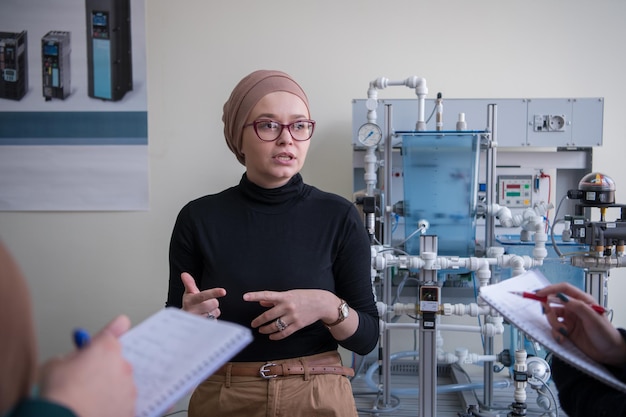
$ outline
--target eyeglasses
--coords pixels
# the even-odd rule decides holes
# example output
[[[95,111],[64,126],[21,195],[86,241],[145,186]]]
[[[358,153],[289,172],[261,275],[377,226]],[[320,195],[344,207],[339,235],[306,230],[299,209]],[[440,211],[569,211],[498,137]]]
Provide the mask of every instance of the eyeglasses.
[[[270,142],[277,140],[286,126],[292,138],[296,141],[306,141],[311,138],[314,130],[315,121],[306,119],[302,120],[298,120],[287,124],[283,124],[270,119],[259,119],[243,126],[248,127],[253,126],[258,138],[263,141]]]

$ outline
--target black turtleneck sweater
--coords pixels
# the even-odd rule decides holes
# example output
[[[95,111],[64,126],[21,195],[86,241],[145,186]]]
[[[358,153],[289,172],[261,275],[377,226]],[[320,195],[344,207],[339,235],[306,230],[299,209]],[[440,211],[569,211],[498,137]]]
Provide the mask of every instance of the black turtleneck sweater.
[[[213,195],[204,196],[185,205],[177,217],[170,243],[170,267],[169,290],[166,306],[181,307],[184,288],[180,278],[181,272],[188,272],[193,276],[200,290],[218,287],[226,288],[227,295],[220,299],[221,319],[249,327],[252,320],[266,309],[255,302],[244,302],[242,297],[245,292],[264,290],[281,291],[296,289],[321,289],[330,291],[346,301],[359,315],[359,326],[355,334],[340,343],[347,349],[363,355],[369,353],[378,341],[378,319],[370,278],[370,244],[363,222],[353,204],[343,198],[304,184],[299,173],[284,186],[274,189],[264,189],[250,182],[244,173],[239,185]],[[321,353],[336,349],[337,343],[323,323],[319,321],[279,341],[275,341],[253,329],[254,341],[232,360],[236,361],[262,361],[291,358]]]

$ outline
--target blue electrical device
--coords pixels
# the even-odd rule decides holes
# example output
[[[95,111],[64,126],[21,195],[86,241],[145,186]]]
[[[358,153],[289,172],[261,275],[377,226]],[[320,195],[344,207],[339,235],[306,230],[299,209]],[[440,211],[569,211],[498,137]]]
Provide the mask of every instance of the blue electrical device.
[[[112,101],[121,100],[127,92],[133,89],[131,25],[130,0],[86,0],[87,38],[88,92],[89,97]]]

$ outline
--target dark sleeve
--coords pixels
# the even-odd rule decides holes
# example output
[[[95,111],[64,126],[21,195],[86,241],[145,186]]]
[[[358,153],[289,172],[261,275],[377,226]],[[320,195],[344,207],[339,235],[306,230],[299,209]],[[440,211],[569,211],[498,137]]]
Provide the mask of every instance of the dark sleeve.
[[[338,296],[344,299],[359,316],[359,325],[355,333],[347,339],[338,342],[342,347],[361,355],[366,355],[374,349],[379,339],[379,318],[374,298],[371,280],[371,267],[370,242],[364,225],[356,208],[352,205],[347,215],[343,232],[344,239],[339,248],[337,257],[334,263],[333,268],[336,284],[336,292]]]
[[[171,306],[182,308],[182,297],[184,293],[184,286],[180,277],[182,272],[188,272],[193,276],[198,286],[201,278],[202,269],[201,258],[198,252],[197,242],[191,206],[188,204],[181,209],[177,217],[172,234],[170,242],[169,255],[169,283],[167,299],[165,304],[167,308]]]
[[[50,417],[77,417],[76,414],[64,406],[41,399],[26,399],[19,403],[6,417],[43,417],[41,416]]]
[[[553,356],[552,365],[552,376],[558,391],[559,400],[561,407],[569,417],[586,417],[590,416],[601,417],[621,417],[626,416],[626,393],[619,391],[584,373]],[[626,366],[622,368],[610,368],[611,372],[620,380],[625,381],[626,373]],[[624,338],[626,333],[623,329],[618,329]]]

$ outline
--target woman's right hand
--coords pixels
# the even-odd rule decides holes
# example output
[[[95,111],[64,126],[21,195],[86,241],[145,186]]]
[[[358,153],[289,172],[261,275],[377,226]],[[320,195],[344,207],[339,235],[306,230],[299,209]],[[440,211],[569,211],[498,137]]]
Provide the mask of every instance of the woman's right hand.
[[[557,297],[560,301],[559,305],[544,303],[544,311],[551,326],[554,338],[560,343],[566,337],[591,358],[601,363],[618,366],[626,365],[626,342],[619,332],[611,323],[605,315],[600,315],[589,306],[595,302],[592,296],[565,282],[548,286],[536,292],[537,296]]]
[[[219,302],[218,298],[226,295],[226,290],[223,288],[214,288],[201,291],[199,290],[193,277],[188,272],[183,272],[181,275],[181,279],[185,287],[185,291],[183,295],[182,304],[182,310],[195,314],[216,318],[220,316],[221,312],[219,308]]]

